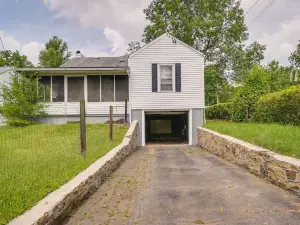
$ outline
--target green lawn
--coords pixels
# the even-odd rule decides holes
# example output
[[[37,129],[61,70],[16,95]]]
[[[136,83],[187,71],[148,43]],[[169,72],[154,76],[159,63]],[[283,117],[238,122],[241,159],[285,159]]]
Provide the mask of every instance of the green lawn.
[[[242,140],[268,149],[283,155],[292,156],[290,157],[300,158],[300,127],[275,124],[265,124],[243,123],[236,123],[217,121],[207,121],[206,128],[228,135],[235,137]]]
[[[84,159],[80,153],[79,124],[68,124],[66,125],[34,125],[23,128],[13,128],[5,127],[0,128],[0,224],[5,224],[15,217],[36,204],[41,199],[51,192],[58,188],[105,154],[120,143],[124,137],[128,127],[123,125],[116,125],[114,129],[114,141],[108,140],[109,132],[108,125],[103,124],[91,125],[87,125],[87,153]]]

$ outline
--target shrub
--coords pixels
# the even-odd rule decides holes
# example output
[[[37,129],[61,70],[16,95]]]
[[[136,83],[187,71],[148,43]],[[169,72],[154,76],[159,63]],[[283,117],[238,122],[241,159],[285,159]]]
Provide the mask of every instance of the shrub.
[[[230,118],[231,104],[229,103],[220,103],[206,108],[205,111],[206,119],[215,120],[229,120]]]
[[[300,125],[300,86],[294,86],[289,88],[282,91],[268,94],[261,97],[258,101],[256,105],[256,111],[254,119],[258,122],[277,123],[297,125]]]
[[[251,119],[255,112],[255,105],[258,99],[263,95],[269,92],[268,77],[268,73],[263,67],[259,66],[254,66],[251,70],[247,72],[247,78],[243,86],[239,87],[237,91],[232,99],[231,115],[231,119],[235,122],[247,122]]]
[[[34,119],[35,118],[45,114],[43,108],[44,110],[44,104],[39,102],[38,89],[38,78],[31,76],[27,76],[23,74],[16,73],[10,77],[10,80],[8,84],[2,84],[0,87],[0,102],[2,102],[1,111],[3,115],[7,120],[7,124],[13,126],[24,126],[33,123]]]

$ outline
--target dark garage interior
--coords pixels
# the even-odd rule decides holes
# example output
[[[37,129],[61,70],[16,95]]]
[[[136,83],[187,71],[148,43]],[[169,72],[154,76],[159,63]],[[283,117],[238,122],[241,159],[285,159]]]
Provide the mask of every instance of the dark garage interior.
[[[174,143],[172,142],[181,143],[188,143],[188,112],[146,112],[145,117],[145,127],[146,143],[153,143],[160,142],[167,143],[167,142]]]

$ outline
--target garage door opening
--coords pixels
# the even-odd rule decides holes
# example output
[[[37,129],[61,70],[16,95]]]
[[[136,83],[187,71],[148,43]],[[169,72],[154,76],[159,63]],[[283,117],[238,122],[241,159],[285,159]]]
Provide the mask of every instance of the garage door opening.
[[[188,131],[189,131],[188,126],[188,112],[145,112],[145,135],[146,143],[184,143],[188,143],[188,136],[189,138]]]

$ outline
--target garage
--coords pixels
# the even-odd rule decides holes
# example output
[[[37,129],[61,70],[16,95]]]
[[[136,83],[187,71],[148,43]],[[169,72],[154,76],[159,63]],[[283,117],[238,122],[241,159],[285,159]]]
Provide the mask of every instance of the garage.
[[[145,138],[146,144],[153,143],[188,143],[189,134],[188,119],[188,112],[145,112]]]

